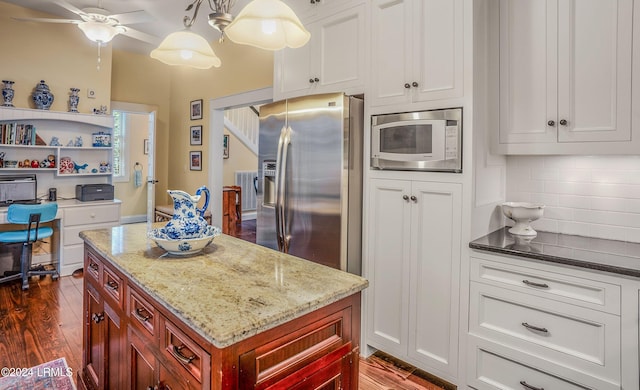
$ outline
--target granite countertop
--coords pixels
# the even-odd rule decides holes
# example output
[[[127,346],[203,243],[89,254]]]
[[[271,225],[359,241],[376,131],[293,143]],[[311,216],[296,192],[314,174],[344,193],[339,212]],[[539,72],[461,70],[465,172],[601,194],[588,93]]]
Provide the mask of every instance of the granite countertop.
[[[538,232],[537,236],[529,242],[522,239],[518,239],[507,230],[511,227],[505,227],[469,243],[469,247],[474,249],[505,254],[580,267],[636,277],[640,277],[640,243],[627,242],[564,234],[558,233]]]
[[[218,348],[223,348],[356,293],[368,287],[368,281],[358,276],[282,253],[223,234],[217,237],[201,254],[190,257],[170,256],[146,236],[148,225],[143,223],[119,226],[109,229],[85,231],[79,233],[86,243],[111,262],[114,267],[126,275],[134,285],[145,291],[199,334]]]

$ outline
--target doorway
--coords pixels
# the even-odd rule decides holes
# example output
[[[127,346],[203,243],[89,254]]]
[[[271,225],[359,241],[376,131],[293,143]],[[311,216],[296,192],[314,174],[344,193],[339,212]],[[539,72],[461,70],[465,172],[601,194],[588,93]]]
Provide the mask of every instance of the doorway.
[[[116,197],[122,201],[121,221],[123,224],[141,222],[153,222],[154,218],[155,196],[155,133],[157,108],[154,106],[134,103],[118,102],[111,102],[112,112],[120,116],[124,130],[122,145],[114,145],[114,157],[117,152],[121,154],[118,159],[114,158],[122,171],[120,175],[114,177],[113,181]]]
[[[210,156],[220,156],[216,158],[211,157],[211,163],[208,176],[208,187],[211,188],[211,194],[212,204],[211,208],[213,220],[212,224],[216,226],[222,226],[222,204],[223,182],[223,146],[224,124],[224,113],[225,109],[243,107],[251,105],[258,105],[271,102],[273,99],[273,89],[269,87],[211,100],[209,105],[210,109],[210,122],[211,136],[209,139],[209,146]]]

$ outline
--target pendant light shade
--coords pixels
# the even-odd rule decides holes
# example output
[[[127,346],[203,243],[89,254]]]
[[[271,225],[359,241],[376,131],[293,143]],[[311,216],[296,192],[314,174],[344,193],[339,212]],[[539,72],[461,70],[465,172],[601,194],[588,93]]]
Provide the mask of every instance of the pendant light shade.
[[[212,67],[221,67],[221,60],[216,56],[208,42],[201,36],[186,29],[181,31],[175,32],[170,34],[163,40],[159,46],[150,53],[151,57],[169,65],[184,65],[200,69],[208,69]]]
[[[306,44],[310,38],[310,33],[304,27],[293,11],[284,3],[280,0],[252,0],[224,30],[224,34],[233,41],[240,44],[245,44],[268,50],[278,50],[286,47],[297,48]]]
[[[117,27],[111,24],[99,22],[91,21],[84,21],[86,22],[79,23],[78,26],[83,32],[87,38],[94,42],[107,43],[112,40],[114,36],[120,33],[124,32],[124,27]]]

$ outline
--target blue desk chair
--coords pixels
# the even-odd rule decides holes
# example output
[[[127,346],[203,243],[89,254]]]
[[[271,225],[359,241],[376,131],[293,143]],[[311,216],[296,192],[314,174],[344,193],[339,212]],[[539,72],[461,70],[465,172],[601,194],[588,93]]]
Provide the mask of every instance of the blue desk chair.
[[[56,280],[59,276],[57,268],[52,270],[37,269],[31,270],[32,250],[32,244],[39,240],[53,236],[53,228],[48,226],[40,226],[41,223],[48,222],[54,220],[57,213],[58,206],[57,203],[48,203],[44,204],[34,204],[30,205],[22,204],[13,204],[9,206],[7,214],[8,223],[24,225],[24,229],[0,232],[0,243],[23,243],[20,258],[20,273],[6,277],[0,279],[0,282],[18,279],[22,279],[22,290],[27,290],[29,287],[29,277],[36,275],[51,275],[53,280]]]

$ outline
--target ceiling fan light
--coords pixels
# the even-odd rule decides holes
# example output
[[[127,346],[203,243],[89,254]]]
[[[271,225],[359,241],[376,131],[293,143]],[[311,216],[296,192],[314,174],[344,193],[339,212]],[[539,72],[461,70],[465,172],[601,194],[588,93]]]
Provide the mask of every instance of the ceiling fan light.
[[[86,22],[79,23],[78,26],[83,32],[87,38],[94,42],[103,43],[107,43],[111,41],[115,35],[124,32],[124,28],[115,26],[109,24],[92,21],[84,21]]]
[[[306,44],[310,40],[310,35],[293,11],[284,3],[280,0],[252,0],[224,30],[225,35],[234,42],[241,44],[245,44],[268,50],[278,50],[286,47],[297,48]]]
[[[215,54],[207,41],[203,37],[188,30],[183,30],[169,34],[159,46],[150,53],[151,57],[169,65],[184,65],[199,69],[208,69],[212,67],[221,67],[221,61]]]

